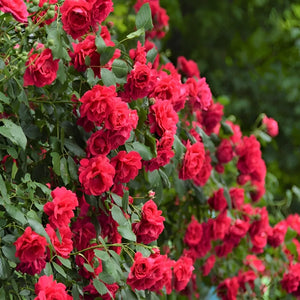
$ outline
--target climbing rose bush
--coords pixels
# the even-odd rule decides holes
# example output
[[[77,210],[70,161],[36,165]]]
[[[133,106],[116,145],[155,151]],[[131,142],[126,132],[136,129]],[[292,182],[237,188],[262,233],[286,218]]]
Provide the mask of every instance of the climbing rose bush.
[[[261,145],[272,140],[279,133],[277,122],[263,114],[259,116],[254,129],[249,135],[244,135],[232,116],[227,118],[224,98],[214,98],[207,81],[194,61],[180,55],[175,65],[159,48],[168,28],[169,17],[159,1],[140,0],[135,2],[102,0],[46,0],[10,1],[0,0],[1,35],[0,48],[0,299],[12,299],[16,294],[19,299],[164,299],[168,295],[174,299],[199,299],[214,295],[222,299],[260,299],[263,294],[272,299],[298,296],[300,279],[298,258],[300,251],[299,232],[300,216],[296,214],[286,217],[273,214],[269,207],[280,205],[272,202],[272,183],[262,153]],[[292,191],[287,191],[286,197],[291,197]]]

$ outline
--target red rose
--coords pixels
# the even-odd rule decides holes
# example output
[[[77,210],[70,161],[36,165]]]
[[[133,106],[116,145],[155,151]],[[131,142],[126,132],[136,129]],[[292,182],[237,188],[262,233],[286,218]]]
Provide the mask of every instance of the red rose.
[[[208,199],[208,203],[212,209],[220,211],[224,210],[228,206],[227,201],[224,195],[224,190],[225,189],[221,188],[220,189],[214,192],[213,196]]]
[[[95,157],[90,159],[83,159],[80,161],[79,174],[79,180],[83,187],[86,194],[91,195],[99,196],[104,192],[108,191],[113,184],[113,179],[115,175],[115,168],[110,164],[109,159],[103,155],[99,155]]]
[[[32,231],[31,227],[27,227],[24,232],[14,243],[16,247],[16,251],[15,256],[19,258],[21,262],[28,263],[32,262],[37,259],[40,258],[45,258],[46,253],[45,252],[45,248],[48,244],[45,237],[43,237]]]
[[[232,146],[230,141],[226,139],[223,139],[217,149],[216,154],[218,161],[223,164],[227,163],[231,161],[233,157],[233,151]]]
[[[161,210],[157,210],[157,206],[153,200],[149,200],[143,205],[142,210],[142,217],[140,222],[132,224],[133,230],[137,237],[137,242],[142,243],[148,244],[158,239],[159,235],[161,234],[164,229],[163,221],[166,219],[162,216],[161,217],[162,212]]]
[[[218,257],[225,257],[230,253],[231,253],[234,247],[234,244],[232,242],[228,241],[224,241],[223,244],[219,245],[215,247],[215,252]]]
[[[95,227],[91,222],[89,217],[86,217],[82,218],[77,218],[75,222],[73,223],[71,229],[72,227],[73,236],[74,246],[77,250],[81,250],[87,248],[88,248],[89,245],[91,240],[92,239],[96,237],[96,232]]]
[[[217,218],[208,220],[208,224],[210,225],[211,229],[211,233],[212,239],[223,239],[226,234],[228,233],[231,221],[231,218],[227,217],[227,210],[223,210],[218,216]]]
[[[206,261],[202,267],[203,276],[207,276],[210,272],[214,265],[216,260],[215,255],[211,255]]]
[[[254,255],[247,255],[244,263],[246,264],[244,265],[249,265],[251,267],[255,270],[259,272],[264,272],[265,268],[263,262]]]
[[[106,155],[111,151],[112,147],[111,145],[109,131],[101,130],[97,131],[91,135],[87,142],[87,152],[89,156],[96,156],[100,154],[105,155]]]
[[[52,225],[48,224],[47,225],[45,229],[50,238],[52,244],[54,248],[56,253],[60,256],[64,258],[69,258],[69,255],[73,249],[72,234],[72,233],[69,227],[64,226],[59,228],[60,240],[59,240],[55,231],[51,226]]]
[[[99,85],[95,85],[93,88],[85,93],[80,100],[82,103],[80,110],[81,117],[87,117],[88,120],[95,123],[97,126],[101,126],[104,121],[108,118],[109,113],[110,113],[115,102],[121,101],[121,99],[117,97],[117,94],[114,86],[108,87]]]
[[[91,16],[91,25],[95,28],[98,23],[101,24],[108,16],[113,10],[113,2],[110,0],[88,0],[88,2],[92,3]]]
[[[134,263],[131,268],[126,282],[134,291],[134,289],[141,290],[149,289],[155,282],[156,278],[153,278],[152,273],[152,271],[154,263],[154,259],[150,257],[148,258],[144,258],[140,252],[136,252],[134,259]]]
[[[111,163],[114,167],[116,171],[116,174],[114,178],[114,182],[116,183],[120,182],[122,183],[126,183],[134,179],[138,174],[140,168],[141,170],[142,165],[141,160],[142,159],[139,153],[135,151],[132,151],[128,153],[125,152],[127,151],[120,151],[116,156],[111,159]]]
[[[232,277],[234,278],[228,278],[226,279],[218,285],[217,290],[217,295],[223,300],[236,300],[237,292],[238,294],[239,285],[237,277]]]
[[[230,121],[229,122],[227,119],[225,123],[229,125],[231,128],[233,132],[233,135],[231,136],[230,137],[231,142],[235,145],[239,143],[241,141],[242,137],[242,133],[240,127],[240,126],[235,124]]]
[[[183,56],[179,56],[177,59],[177,69],[187,76],[188,77],[192,77],[197,76],[195,77],[200,78],[200,74],[197,63],[196,62],[192,60],[188,60],[184,57]]]
[[[127,82],[124,86],[124,91],[121,95],[124,101],[129,102],[132,100],[137,100],[138,98],[142,98],[148,95],[152,90],[155,83],[156,77],[151,67],[150,63],[147,65],[136,62],[133,68],[127,78]]]
[[[194,216],[192,216],[192,220],[190,224],[188,225],[184,238],[184,243],[188,245],[190,247],[196,246],[201,240],[202,238],[203,229],[202,228],[202,224],[201,224],[196,220]]]
[[[228,241],[235,245],[236,246],[238,245],[242,237],[243,238],[245,236],[249,229],[250,225],[251,224],[247,221],[236,219],[235,223],[230,227],[229,232],[226,237],[226,241]]]
[[[53,282],[53,275],[47,276],[45,275],[40,277],[38,281],[35,285],[35,292],[37,296],[34,300],[56,299],[65,300],[69,300],[73,299],[73,297],[67,294],[66,287],[65,285],[61,283],[57,283],[55,279]]]
[[[44,205],[44,211],[49,217],[50,224],[54,228],[58,228],[66,226],[69,226],[70,220],[74,215],[73,210],[78,206],[78,202],[76,194],[69,190],[64,187],[58,187],[52,191],[51,195],[54,201],[48,202]]]
[[[109,292],[101,296],[94,286],[92,280],[91,280],[89,285],[83,288],[84,293],[85,291],[84,298],[86,300],[93,300],[96,298],[100,298],[104,300],[111,300],[111,296],[109,295],[112,295],[113,299],[115,299],[115,295],[119,288],[119,287],[116,283],[110,284],[104,283]],[[87,291],[90,294],[86,294]]]
[[[193,260],[192,259],[188,257],[183,256],[177,261],[176,261],[173,267],[174,281],[174,287],[177,292],[182,291],[187,285],[191,278],[193,270],[194,270],[193,264]]]
[[[195,144],[191,145],[189,140],[186,146],[186,152],[184,157],[182,166],[179,172],[179,178],[183,180],[192,179],[194,178],[202,167],[204,162],[205,155],[205,151],[204,146],[202,142],[196,142]]]
[[[41,272],[45,268],[46,264],[46,248],[45,248],[48,244],[45,237],[43,237],[34,232],[30,227],[27,227],[24,232],[23,235],[18,238],[14,243],[16,250],[15,256],[20,259],[20,263],[18,264],[17,269],[24,273],[27,273],[31,275],[37,274]]]
[[[246,290],[246,283],[249,284],[252,289],[254,289],[254,282],[257,277],[254,271],[252,270],[248,270],[250,271],[243,271],[245,272],[239,271],[238,278],[239,285],[241,289],[245,292]]]
[[[262,121],[263,126],[264,125],[266,129],[268,134],[272,137],[273,137],[277,136],[279,132],[278,125],[277,121],[272,118],[269,118],[266,116],[265,115]]]
[[[241,209],[243,204],[244,204],[244,189],[240,188],[231,188],[229,191],[233,208],[237,209]]]
[[[56,78],[59,65],[58,63],[59,61],[58,59],[54,60],[53,59],[52,53],[50,49],[45,49],[44,45],[39,43],[36,49],[39,53],[34,53],[34,49],[31,49],[28,55],[28,60],[25,65],[27,66],[24,75],[24,86],[33,85],[40,87],[51,84]]]
[[[27,7],[23,0],[0,0],[0,11],[4,12],[5,13],[11,13],[13,16],[18,22],[27,23],[27,18],[29,14],[27,10]]]
[[[63,4],[60,9],[62,16],[63,29],[75,39],[76,39],[87,33],[91,25],[92,4],[87,1],[81,0],[65,0]]]
[[[268,244],[270,244],[273,248],[277,247],[283,243],[287,230],[287,224],[285,220],[283,220],[276,224],[268,233]]]
[[[204,257],[211,249],[211,242],[212,238],[211,235],[210,226],[206,223],[201,223],[202,227],[202,237],[200,241],[196,246],[195,249],[197,253],[197,257]]]
[[[160,136],[163,136],[166,131],[169,131],[175,134],[177,129],[178,116],[176,112],[174,110],[172,104],[168,101],[157,100],[150,108],[150,113],[148,116],[150,124],[150,129],[151,133],[156,133]]]
[[[209,135],[214,132],[214,133],[218,133],[223,114],[224,114],[223,110],[224,106],[219,103],[212,103],[208,108],[206,111],[197,111],[197,116],[198,122],[204,126],[205,132]]]
[[[206,152],[204,161],[201,169],[200,170],[193,179],[194,184],[200,186],[204,186],[210,177],[212,168],[210,155],[209,152]]]

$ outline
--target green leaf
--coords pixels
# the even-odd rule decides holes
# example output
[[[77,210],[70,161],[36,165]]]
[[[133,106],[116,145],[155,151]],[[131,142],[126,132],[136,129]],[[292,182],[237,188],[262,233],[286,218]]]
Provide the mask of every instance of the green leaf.
[[[90,68],[88,68],[86,72],[87,80],[87,81],[91,88],[95,85],[97,84],[98,80],[98,79],[95,75],[93,70]]]
[[[132,149],[140,154],[143,160],[150,160],[153,156],[151,151],[149,147],[142,143],[138,142],[133,142],[131,145]],[[126,145],[125,146],[126,148]]]
[[[142,253],[143,257],[149,257],[151,255],[151,251],[147,248],[143,247],[145,246],[137,245],[136,248],[136,252],[138,252]]]
[[[0,121],[4,123],[4,126],[1,126],[0,129],[0,134],[4,136],[10,140],[13,143],[19,146],[21,146],[21,148],[25,150],[27,142],[27,139],[24,133],[22,128],[11,121],[12,120],[6,119],[0,119]]]
[[[284,242],[285,240],[285,243],[290,241],[296,237],[297,236],[297,232],[292,229],[289,227],[288,227],[285,237]]]
[[[109,61],[113,56],[115,52],[115,47],[106,47],[102,53],[101,52],[100,59],[100,64],[103,66],[109,62]]]
[[[266,132],[261,131],[260,130],[258,134],[261,139],[266,142],[270,142],[272,141],[272,137],[265,133]]]
[[[10,104],[10,99],[1,92],[0,93],[0,101],[6,104]]]
[[[111,210],[112,218],[120,225],[124,225],[128,223],[128,222],[124,215],[122,211],[119,206],[113,205],[112,209]]]
[[[94,270],[90,264],[84,263],[83,265],[88,272],[93,273],[94,273]]]
[[[170,189],[171,188],[171,184],[168,177],[164,171],[160,169],[158,170],[162,180],[162,182],[166,188]]]
[[[66,267],[69,269],[70,269],[72,268],[71,263],[72,262],[68,259],[66,259],[62,257],[58,256],[59,261]]]
[[[94,252],[95,256],[99,258],[103,261],[110,260],[111,258],[109,254],[105,251],[97,249],[95,249]]]
[[[51,244],[50,239],[44,228],[41,223],[34,219],[27,217],[28,223],[34,232],[35,232],[40,235],[45,237],[46,238],[48,243]]]
[[[118,78],[122,78],[126,76],[128,72],[128,68],[127,63],[123,60],[119,59],[115,59],[113,62],[112,67],[112,71],[115,75]]]
[[[137,29],[145,28],[145,31],[150,30],[153,28],[151,10],[149,4],[150,3],[145,3],[140,9],[137,14],[136,17],[136,25]]]
[[[67,277],[66,273],[65,272],[61,266],[54,262],[52,262],[52,264],[55,270],[61,275],[65,278]]]
[[[27,221],[24,214],[17,206],[6,203],[5,208],[8,214],[13,218],[24,226],[27,222]]]
[[[175,152],[175,157],[178,161],[182,161],[181,160],[186,149],[186,148],[181,141],[177,135],[174,136],[174,141],[173,145]]]
[[[95,278],[93,281],[93,284],[95,288],[101,296],[102,295],[103,295],[107,293],[108,291],[108,290],[104,283],[99,280],[100,279]]]
[[[116,79],[113,73],[109,70],[105,68],[102,68],[101,71],[101,78],[103,82],[104,85],[109,87],[110,86],[115,86],[116,84]]]
[[[100,54],[104,52],[104,51],[107,47],[107,46],[104,41],[102,37],[99,35],[97,35],[95,40],[95,44],[97,48],[97,52]]]
[[[147,62],[151,62],[153,64],[155,60],[158,53],[157,49],[154,47],[148,51],[146,56],[147,58]]]
[[[51,268],[51,264],[52,263],[48,262],[47,261],[46,266],[43,270],[44,274],[48,276],[53,275],[52,266]]]
[[[0,257],[0,280],[5,280],[9,277],[10,273],[10,267],[7,261],[4,257]]]
[[[102,274],[101,272],[98,276],[99,279],[108,284],[112,284],[116,282],[115,278],[109,274],[107,273],[102,272]]]
[[[57,79],[61,82],[59,83],[64,84],[64,82],[65,82],[67,78],[65,68],[63,61],[60,60],[59,63],[59,68],[57,72]]]
[[[17,257],[15,256],[16,248],[15,246],[11,245],[5,245],[2,247],[2,251],[5,257],[9,260],[17,263],[19,261]]]
[[[122,200],[122,207],[125,212],[127,211],[129,199],[129,191],[127,190],[125,190],[124,193]]]
[[[119,195],[112,193],[111,192],[111,196],[113,200],[117,205],[121,207],[122,205],[122,199]]]
[[[10,203],[10,201],[7,194],[7,190],[6,185],[1,174],[0,175],[0,191],[5,201],[5,202]]]
[[[136,236],[133,232],[129,223],[127,223],[128,225],[117,226],[119,227],[117,228],[118,232],[122,235],[121,236],[128,240],[136,242]]]
[[[213,143],[208,135],[198,126],[196,126],[196,130],[199,135],[200,135],[202,140],[205,147],[206,148],[211,152],[209,153],[213,153],[215,151],[215,147],[214,143]]]
[[[78,168],[74,160],[71,156],[68,156],[67,160],[68,164],[68,168],[71,179],[77,181],[78,179]]]
[[[131,33],[126,36],[128,39],[133,39],[141,36],[145,34],[145,32],[144,28],[141,28]]]
[[[67,137],[64,141],[64,145],[71,153],[72,154],[79,157],[85,157],[86,155],[84,150],[72,139],[67,139]]]
[[[67,161],[65,157],[63,157],[60,161],[60,169],[61,177],[65,185],[68,185],[70,182],[70,178],[69,174],[68,169]]]

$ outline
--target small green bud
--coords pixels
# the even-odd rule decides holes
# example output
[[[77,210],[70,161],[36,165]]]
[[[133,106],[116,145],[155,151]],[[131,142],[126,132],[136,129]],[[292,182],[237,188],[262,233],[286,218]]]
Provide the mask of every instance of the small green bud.
[[[50,19],[54,18],[55,14],[55,11],[51,10],[48,10],[46,14],[46,19]]]
[[[32,2],[35,6],[39,5],[39,0],[32,0]]]
[[[48,45],[51,46],[55,45],[54,44],[54,40],[53,39],[49,39],[48,41]]]
[[[42,7],[43,9],[47,9],[49,7],[49,3],[47,2],[45,2]]]

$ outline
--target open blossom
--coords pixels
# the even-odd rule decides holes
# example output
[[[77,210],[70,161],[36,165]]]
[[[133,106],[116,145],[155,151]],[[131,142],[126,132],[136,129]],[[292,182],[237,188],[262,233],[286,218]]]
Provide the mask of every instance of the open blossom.
[[[176,291],[182,291],[187,285],[191,278],[193,270],[194,270],[193,264],[193,260],[190,258],[185,256],[181,256],[179,260],[175,262],[173,267],[174,279],[174,287]]]
[[[161,234],[164,229],[164,225],[163,223],[165,219],[162,215],[161,217],[162,212],[161,210],[157,210],[157,206],[153,200],[149,200],[143,205],[142,210],[142,217],[140,222],[132,224],[133,230],[137,237],[137,242],[142,243],[148,244],[158,239],[159,235]]]
[[[120,151],[116,156],[111,159],[111,163],[114,167],[116,171],[116,174],[114,178],[114,182],[116,183],[120,182],[122,183],[126,183],[135,178],[138,174],[138,173],[142,166],[141,159],[142,159],[139,153],[135,151],[130,151],[132,152],[127,153],[124,151]]]
[[[191,146],[189,140],[186,146],[186,152],[183,161],[182,167],[179,172],[179,178],[183,180],[192,179],[197,175],[199,171],[202,167],[204,162],[205,154],[204,144],[201,142],[197,142]]]
[[[208,199],[208,203],[212,209],[220,211],[224,210],[228,206],[227,201],[224,195],[224,190],[225,189],[221,188],[220,189],[214,192],[213,196],[212,196]]]
[[[27,66],[24,75],[24,86],[34,85],[38,87],[42,87],[51,84],[56,78],[59,65],[58,64],[59,60],[57,59],[53,60],[52,53],[50,49],[46,49],[43,44],[39,43],[36,49],[31,49],[28,55],[28,60],[25,65]]]
[[[228,278],[226,279],[218,285],[217,290],[217,295],[223,300],[235,300],[238,292],[239,286],[238,278],[236,277],[231,277],[233,278]]]
[[[29,14],[25,3],[23,0],[0,0],[0,11],[4,12],[5,13],[11,13],[13,16],[18,22],[27,23],[27,18]]]
[[[94,195],[96,196],[100,195],[104,192],[108,191],[113,184],[113,179],[115,175],[115,168],[111,165],[109,159],[103,155],[99,155],[95,157],[90,159],[85,158],[80,161],[79,174],[79,180],[83,187],[86,194],[90,195]]]
[[[31,227],[27,227],[24,232],[23,235],[18,238],[14,243],[16,250],[15,256],[19,258],[20,262],[17,267],[19,271],[32,275],[40,273],[42,269],[44,269],[46,265],[46,247],[48,244],[45,237],[43,237],[32,231]]]
[[[191,77],[196,76],[194,77],[200,78],[200,74],[197,63],[196,62],[192,60],[188,60],[183,56],[179,56],[177,59],[177,69],[187,76],[187,77]]]
[[[61,283],[57,283],[57,281],[53,279],[53,275],[47,276],[45,275],[40,277],[38,281],[35,285],[35,292],[37,296],[34,300],[58,299],[63,300],[69,300],[73,299],[73,297],[67,294],[66,287],[65,285]]]
[[[48,202],[44,205],[44,211],[49,217],[49,222],[53,228],[58,228],[66,226],[69,226],[70,220],[74,215],[73,211],[78,205],[78,200],[76,194],[69,190],[64,187],[58,187],[50,193],[54,201]]]

